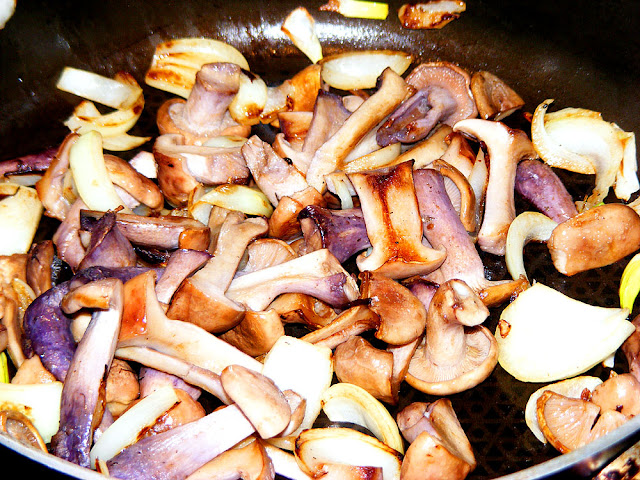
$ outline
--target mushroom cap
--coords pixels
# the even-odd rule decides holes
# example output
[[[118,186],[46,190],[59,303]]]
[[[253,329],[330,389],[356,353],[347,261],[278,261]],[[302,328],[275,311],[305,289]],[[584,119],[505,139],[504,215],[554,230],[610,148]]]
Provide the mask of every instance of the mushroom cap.
[[[440,367],[426,355],[426,346],[424,342],[418,346],[410,364],[406,380],[413,387],[423,392],[434,395],[447,395],[460,392],[473,387],[485,380],[492,372],[497,363],[498,357],[498,347],[494,337],[488,329],[482,326],[465,328],[466,354],[463,362],[450,366]]]
[[[610,203],[587,210],[558,225],[553,231],[547,243],[554,265],[560,272],[570,276],[583,271],[609,265],[636,251],[640,246],[640,216],[631,208],[622,204]]]
[[[479,71],[472,74],[470,87],[477,106],[478,112],[482,118],[490,120],[499,121],[506,117],[525,104],[524,100],[511,88],[501,79],[495,75],[487,71]]]
[[[591,397],[591,401],[599,406],[603,410],[615,410],[625,415],[634,416],[640,414],[640,383],[633,374],[625,373],[626,374],[614,375],[601,384],[596,386]]]

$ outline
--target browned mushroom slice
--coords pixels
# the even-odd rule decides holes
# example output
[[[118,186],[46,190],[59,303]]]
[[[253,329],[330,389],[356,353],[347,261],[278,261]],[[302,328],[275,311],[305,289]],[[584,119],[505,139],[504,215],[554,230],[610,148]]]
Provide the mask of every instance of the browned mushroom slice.
[[[466,10],[466,2],[459,0],[430,0],[426,1],[407,3],[403,4],[398,11],[398,16],[401,23],[404,28],[413,29],[438,29],[443,27],[452,21],[460,17],[461,13]]]
[[[325,346],[332,349],[345,342],[353,336],[358,335],[368,330],[375,329],[380,325],[380,318],[368,307],[361,305],[357,305],[346,310],[336,317],[331,323],[312,332],[300,338],[301,339],[319,346]]]
[[[432,272],[442,264],[446,256],[445,251],[432,249],[422,244],[422,225],[413,182],[412,162],[405,162],[389,169],[381,169],[366,173],[356,173],[348,175],[359,196],[369,239],[372,245],[372,253],[359,255],[355,261],[360,271],[374,271],[396,279]]]
[[[50,372],[43,366],[39,356],[35,355],[30,358],[26,359],[20,366],[11,380],[11,384],[18,384],[27,385],[32,384],[51,383],[56,381],[56,379],[51,372]]]
[[[52,267],[54,262],[55,252],[54,246],[52,240],[45,240],[38,243],[34,243],[29,251],[26,269],[26,280],[29,285],[37,296],[52,287]]]
[[[372,272],[364,272],[360,275],[361,283],[361,298],[369,300],[369,308],[380,317],[380,324],[376,331],[375,336],[386,343],[392,345],[405,345],[419,338],[424,332],[426,320],[426,309],[417,297],[406,287],[384,275]]]
[[[232,280],[248,244],[257,237],[265,234],[267,230],[267,223],[262,217],[246,218],[239,212],[232,212],[226,218],[221,230],[213,257],[199,270],[183,282],[174,295],[167,313],[168,317],[194,323],[211,332],[219,333],[234,327],[241,321],[245,309],[224,295]]]
[[[609,265],[636,251],[640,246],[640,218],[632,208],[622,204],[605,204],[588,210],[558,225],[553,231],[547,243],[554,265],[558,271],[566,275],[571,275],[591,269]]]
[[[139,202],[145,205],[154,211],[160,210],[164,205],[164,198],[160,189],[153,181],[138,172],[126,161],[114,155],[106,154],[104,158],[108,174],[113,184],[125,191],[129,195]]]
[[[247,260],[243,268],[236,273],[237,276],[242,275],[286,262],[297,257],[296,253],[289,244],[282,240],[273,238],[260,238],[252,242],[247,246],[246,253]]]
[[[524,159],[537,157],[537,153],[525,132],[512,129],[500,122],[477,119],[469,119],[458,122],[453,129],[471,136],[486,145],[486,155],[488,155],[489,175],[486,193],[484,218],[478,234],[478,245],[482,250],[498,255],[504,255],[508,229],[515,216],[515,210],[514,189],[517,164]]]
[[[426,393],[437,395],[446,395],[460,392],[473,387],[485,380],[492,372],[497,363],[498,354],[497,343],[491,332],[480,324],[487,318],[489,312],[475,292],[460,280],[450,280],[438,288],[428,310],[425,340],[417,349],[411,361],[406,378],[407,382],[415,388]]]
[[[425,139],[411,146],[397,157],[394,163],[401,163],[405,161],[414,160],[414,169],[422,168],[432,163],[433,161],[442,157],[449,147],[449,143],[447,143],[447,139],[453,130],[449,125],[439,124],[432,131]]]
[[[61,222],[53,236],[52,240],[56,248],[58,256],[65,262],[75,271],[85,255],[85,248],[80,237],[81,221],[80,212],[87,207],[81,199],[77,199],[66,214],[66,218]]]
[[[79,137],[77,133],[70,133],[66,137],[53,158],[49,167],[44,174],[41,180],[38,181],[35,186],[39,197],[45,209],[45,215],[55,218],[61,221],[65,219],[73,201],[64,195],[65,185],[65,177],[69,167],[69,151]]]
[[[269,235],[278,238],[285,240],[290,240],[300,236],[301,230],[301,226],[298,217],[299,213],[306,207],[311,205],[323,207],[327,204],[324,198],[314,187],[308,187],[289,196],[282,197],[269,220]]]
[[[262,312],[247,311],[238,325],[220,335],[221,339],[249,355],[255,357],[262,355],[268,352],[278,339],[285,334],[284,327],[278,313],[272,309]]]
[[[430,404],[418,402],[413,403],[403,409],[398,415],[398,425],[403,435],[410,443],[404,458],[400,477],[410,479],[435,478],[445,478],[455,480],[463,480],[476,466],[476,460],[470,443],[453,409],[449,399],[440,399]]]
[[[188,170],[185,159],[181,156],[177,155],[173,152],[174,145],[180,145],[184,143],[184,137],[178,134],[167,134],[158,136],[154,144],[153,149],[153,153],[157,166],[157,176],[158,184],[167,201],[175,206],[180,207],[187,205],[189,194],[200,184]]]
[[[126,361],[120,359],[114,358],[109,369],[105,386],[105,397],[106,407],[115,418],[121,415],[140,395],[140,387],[137,375]]]
[[[456,65],[446,62],[431,62],[418,65],[406,78],[407,83],[416,89],[416,93],[402,104],[389,118],[383,126],[377,132],[378,145],[385,146],[398,141],[405,143],[411,143],[424,139],[439,122],[452,126],[460,120],[477,116],[477,109],[470,90],[470,77],[468,73]]]
[[[156,282],[156,292],[158,300],[162,303],[169,304],[175,292],[186,278],[205,264],[211,257],[207,251],[195,250],[178,249],[172,253],[164,268],[161,278]]]
[[[157,419],[154,424],[148,427],[139,437],[142,438],[159,434],[198,420],[203,418],[206,414],[204,407],[199,402],[195,400],[185,391],[174,387],[174,391],[179,400],[177,403],[159,417]]]
[[[487,71],[479,71],[473,74],[470,87],[474,97],[480,116],[487,120],[499,121],[510,115],[515,111],[524,106],[525,102],[519,95],[502,80],[495,75]]]
[[[170,133],[179,133],[185,136],[188,144],[202,144],[209,138],[221,135],[231,135],[246,136],[250,130],[249,126],[240,125],[233,120],[228,112],[228,108],[239,89],[240,83],[241,69],[238,65],[230,63],[211,63],[203,66],[196,76],[196,81],[187,100],[173,99],[166,102],[158,109],[157,122],[161,134]]]
[[[229,396],[239,407],[251,422],[258,433],[263,438],[270,438],[279,434],[288,426],[291,418],[291,412],[288,401],[272,380],[257,372],[238,365],[230,365],[223,370],[220,377],[224,389]]]
[[[273,309],[277,312],[284,323],[300,323],[311,327],[316,328],[329,324],[337,315],[334,309],[328,304],[303,293],[284,293],[269,304],[268,308]]]
[[[0,413],[0,431],[24,445],[40,450],[43,452],[48,452],[47,446],[38,431],[26,415],[16,410],[2,410]]]
[[[0,284],[0,316],[4,333],[6,340],[9,357],[11,358],[12,363],[18,367],[27,359],[22,348],[23,338],[21,319],[19,313],[19,299],[13,288],[9,285],[4,285]]]
[[[256,439],[247,445],[240,447],[228,450],[207,463],[186,478],[189,480],[208,480],[212,478],[220,478],[250,480],[273,480],[275,477],[275,472],[273,464],[260,440]]]
[[[394,405],[398,401],[391,382],[393,371],[393,354],[389,352],[375,348],[365,338],[354,336],[336,347],[334,354],[334,365],[335,373],[339,381],[357,385],[362,388],[381,401]]]
[[[322,193],[326,190],[325,176],[334,171],[367,133],[397,107],[411,92],[411,87],[397,74],[388,67],[383,72],[378,80],[379,84],[378,90],[365,101],[356,111],[352,113],[334,135],[317,150],[312,159],[306,174],[308,183]]]
[[[594,389],[590,400],[597,405],[603,410],[614,410],[630,417],[636,416],[640,411],[640,382],[632,375],[628,373],[618,375],[614,375],[598,386]]]
[[[226,293],[228,298],[244,305],[249,309],[256,311],[262,311],[279,295],[283,293],[304,293],[323,301],[335,307],[341,307],[356,299],[359,293],[356,282],[329,251],[322,249],[278,265],[266,268],[235,278],[231,283]]]
[[[621,346],[621,350],[626,359],[629,373],[633,375],[640,380],[640,316],[636,316],[632,321],[632,323],[635,327],[635,331],[629,336]]]

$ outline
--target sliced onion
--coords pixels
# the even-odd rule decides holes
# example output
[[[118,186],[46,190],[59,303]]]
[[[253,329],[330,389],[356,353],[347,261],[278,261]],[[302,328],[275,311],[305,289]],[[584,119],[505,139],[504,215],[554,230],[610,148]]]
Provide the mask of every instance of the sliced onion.
[[[538,423],[536,409],[537,399],[547,390],[557,393],[570,398],[580,398],[586,388],[591,393],[599,384],[603,383],[600,378],[591,376],[579,376],[542,387],[534,392],[530,397],[525,408],[525,421],[532,432],[537,439],[546,444],[547,440],[540,428]]]
[[[127,151],[141,146],[153,137],[147,136],[148,137],[133,136],[126,133],[122,133],[114,136],[103,136],[103,148],[110,151]]]
[[[240,51],[228,44],[217,40],[198,38],[181,38],[160,43],[156,47],[151,65],[145,76],[145,82],[150,86],[187,98],[195,82],[195,76],[204,64],[219,62],[235,63],[245,70],[249,70],[249,66],[247,61]]]
[[[0,201],[0,231],[5,233],[0,237],[0,255],[24,254],[28,252],[32,243],[43,212],[43,207],[35,189],[11,183],[0,183],[0,196],[7,196]]]
[[[320,10],[336,12],[346,17],[371,19],[384,20],[386,19],[388,15],[389,7],[387,3],[381,2],[358,0],[329,0],[328,3],[320,7]]]
[[[379,76],[386,68],[390,68],[401,76],[410,65],[413,59],[412,55],[400,51],[382,50],[368,51],[347,52],[326,57],[320,62],[322,66],[321,74],[323,79],[329,86],[343,90],[353,90],[374,88]]]
[[[153,155],[151,152],[141,151],[132,158],[129,163],[137,172],[143,175],[148,178],[153,179],[157,178],[157,164]]]
[[[246,143],[248,139],[244,137],[228,135],[221,135],[208,139],[202,146],[218,148],[235,148],[242,147]]]
[[[552,232],[558,224],[553,220],[544,214],[537,212],[527,211],[518,215],[510,225],[507,236],[505,258],[507,268],[513,279],[517,280],[522,276],[528,279],[524,265],[523,254],[523,250],[526,244],[533,240],[534,241],[546,242],[550,237]]]
[[[590,208],[601,202],[607,195],[610,187],[620,178],[621,188],[615,193],[627,201],[631,194],[640,188],[636,175],[635,141],[633,134],[622,131],[617,125],[604,121],[600,113],[584,109],[574,108],[566,108],[556,112],[545,114],[552,100],[547,100],[536,108],[532,121],[532,142],[540,157],[551,166],[585,174],[596,174],[595,187],[585,204],[584,208]]]
[[[622,308],[626,308],[631,312],[637,296],[640,291],[640,254],[635,254],[626,266],[621,277],[619,290],[620,304]]]
[[[231,210],[236,210],[251,215],[262,215],[268,217],[273,213],[273,208],[266,195],[257,189],[241,185],[225,184],[212,189],[200,197],[190,208],[190,214],[196,218],[193,214],[193,209],[198,209],[200,205],[205,204],[219,206]],[[199,217],[198,220],[202,221]],[[202,222],[207,224],[208,222]]]
[[[137,85],[128,84],[88,71],[70,67],[65,67],[62,72],[56,85],[58,89],[65,91],[89,100],[97,102],[115,109],[126,109],[134,105],[139,97],[142,95],[142,89]]]
[[[340,198],[341,205],[341,209],[349,209],[354,207],[353,196],[357,195],[350,181],[345,173],[341,172],[335,172],[325,176],[325,180],[327,184],[327,190]]]
[[[126,212],[130,212],[116,192],[115,188],[109,177],[104,160],[101,134],[95,131],[89,131],[79,137],[75,144],[71,147],[69,156],[70,168],[76,188],[80,197],[90,210],[106,211],[124,207]]]
[[[343,167],[343,171],[346,173],[352,173],[377,169],[394,165],[401,152],[401,143],[393,143],[385,147],[374,151],[368,154],[346,163]]]
[[[16,5],[16,0],[6,0],[1,2],[0,3],[0,29],[3,29],[7,22],[13,15],[15,11]]]
[[[329,419],[334,422],[351,422],[366,428],[376,436],[382,442],[401,453],[404,453],[403,441],[396,423],[385,406],[368,392],[357,385],[346,383],[338,383],[331,386],[324,394],[322,398],[322,404],[323,410]]]
[[[266,83],[258,76],[249,72],[247,73],[242,72],[240,76],[240,83],[238,91],[228,108],[230,115],[234,120],[242,125],[254,125],[260,122],[260,117],[265,107],[268,97],[268,91]]]
[[[142,430],[154,424],[158,418],[180,400],[171,386],[163,386],[136,403],[122,414],[118,419],[104,431],[95,443],[90,452],[91,465],[95,465],[97,459],[107,461],[137,440]]]
[[[314,64],[323,58],[322,47],[315,31],[315,21],[306,8],[302,7],[298,7],[291,12],[286,18],[281,29],[291,40],[295,46],[301,50]]]

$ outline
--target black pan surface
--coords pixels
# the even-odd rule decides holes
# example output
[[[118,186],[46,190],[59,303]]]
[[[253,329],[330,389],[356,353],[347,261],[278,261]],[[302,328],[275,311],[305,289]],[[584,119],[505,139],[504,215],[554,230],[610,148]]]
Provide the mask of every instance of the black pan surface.
[[[243,51],[253,71],[275,84],[309,63],[279,29],[287,12],[302,4],[313,14],[325,55],[341,50],[390,48],[411,52],[423,61],[443,60],[457,63],[469,71],[488,70],[500,76],[522,96],[530,113],[545,98],[555,98],[552,108],[581,107],[602,112],[605,119],[616,122],[623,130],[640,132],[640,101],[638,94],[640,67],[640,39],[636,32],[640,22],[640,3],[631,1],[566,1],[509,2],[469,0],[463,16],[440,30],[418,31],[402,29],[395,12],[402,2],[392,1],[387,21],[348,19],[334,13],[318,11],[322,1],[137,1],[84,2],[73,0],[55,2],[20,0],[15,14],[0,35],[0,161],[59,144],[68,130],[61,123],[79,100],[55,89],[55,80],[64,66],[70,65],[110,76],[121,70],[131,71],[141,84],[156,44],[172,37],[199,36],[223,40]],[[538,443],[524,423],[524,409],[528,396],[541,385],[520,383],[498,367],[489,380],[472,390],[452,397],[453,405],[474,448],[479,465],[469,478],[484,479],[508,475],[512,478],[528,478],[588,476],[637,437],[640,422],[633,421],[616,434],[572,454],[560,458],[552,448]],[[586,303],[609,307],[618,306],[618,281],[628,258],[611,267],[594,270],[568,278],[554,271],[545,246],[529,245],[524,262],[531,277]],[[57,461],[52,470],[24,456],[26,452],[1,438],[0,459],[20,465],[19,472],[52,478],[68,478],[79,473],[63,469]],[[145,85],[146,110],[132,133],[155,133],[154,111],[166,95]],[[563,175],[575,199],[592,189],[592,178]],[[484,256],[490,274],[495,280],[509,276],[501,258]],[[402,405],[426,397],[405,386]],[[500,312],[496,309],[487,325],[493,330]],[[592,373],[606,378],[608,371],[598,366]],[[619,357],[616,368],[623,371],[627,365]]]

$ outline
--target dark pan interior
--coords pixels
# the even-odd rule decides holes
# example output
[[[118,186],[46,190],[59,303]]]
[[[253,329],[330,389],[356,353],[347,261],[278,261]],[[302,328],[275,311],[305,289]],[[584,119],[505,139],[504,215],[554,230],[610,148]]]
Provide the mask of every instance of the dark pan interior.
[[[640,70],[640,40],[636,29],[640,22],[639,2],[546,0],[533,2],[511,2],[468,0],[465,14],[439,31],[410,31],[402,28],[395,13],[401,2],[390,2],[390,15],[386,21],[347,19],[337,14],[317,11],[322,1],[144,1],[113,0],[100,2],[19,0],[17,12],[0,34],[0,161],[58,144],[68,131],[61,123],[79,99],[55,90],[55,81],[63,66],[70,65],[110,76],[121,70],[131,71],[141,84],[156,43],[170,38],[202,36],[226,41],[244,52],[253,71],[275,84],[309,63],[279,29],[286,13],[303,3],[314,16],[325,54],[348,49],[388,48],[409,51],[422,60],[444,60],[457,63],[470,71],[489,70],[504,79],[523,97],[530,112],[545,98],[557,99],[551,109],[573,106],[595,110],[627,131],[640,132],[640,100],[637,93]],[[557,457],[553,448],[538,443],[524,423],[524,407],[529,395],[541,385],[519,383],[498,367],[488,381],[472,390],[452,397],[453,405],[474,448],[479,464],[470,478],[481,479],[510,474]],[[606,307],[618,306],[618,282],[626,261],[569,278],[555,272],[545,246],[529,245],[524,262],[531,277],[585,302]],[[145,86],[147,108],[132,133],[155,133],[153,110],[167,96]],[[576,199],[592,189],[592,178],[563,175]],[[495,280],[509,276],[502,259],[484,256],[490,274]],[[406,386],[402,405],[426,397]],[[37,475],[42,467],[18,455],[21,466]],[[499,311],[495,311],[487,326],[494,329]],[[0,454],[15,460],[13,453],[3,447]],[[538,478],[552,473],[544,469],[535,473]],[[599,367],[593,373],[605,377],[608,373]],[[626,368],[623,359],[617,359],[620,370]]]

